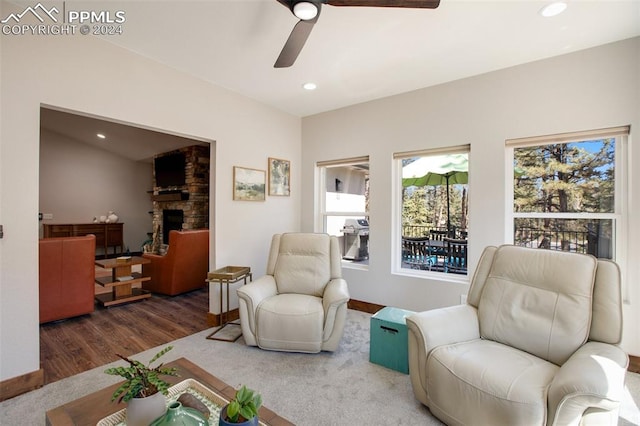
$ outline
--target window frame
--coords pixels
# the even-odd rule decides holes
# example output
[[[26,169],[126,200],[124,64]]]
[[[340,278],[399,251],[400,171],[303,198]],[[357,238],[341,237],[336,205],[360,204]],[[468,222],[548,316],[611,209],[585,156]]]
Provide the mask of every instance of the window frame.
[[[629,164],[630,160],[629,151],[629,126],[622,126],[602,129],[514,139],[506,139],[505,144],[505,203],[505,241],[511,244],[515,244],[514,225],[516,218],[586,219],[606,219],[613,220],[614,243],[613,247],[613,260],[620,266],[622,278],[622,294],[625,301],[629,301],[629,292],[626,280],[628,241],[627,235],[629,216],[628,199],[630,195],[629,190]],[[531,213],[515,212],[514,193],[514,148],[566,143],[576,143],[607,138],[615,138],[614,165],[615,169],[614,180],[614,204],[612,213],[565,212]]]
[[[471,158],[471,147],[469,143],[464,145],[400,152],[393,153],[392,175],[391,194],[392,198],[391,231],[391,274],[396,275],[447,282],[469,284],[472,276],[472,271],[468,269],[467,275],[447,273],[439,271],[434,271],[405,268],[402,267],[402,208],[403,204],[402,193],[402,160],[408,158],[424,156],[433,156],[453,154],[467,154],[469,165]],[[471,187],[471,175],[469,175],[469,181],[468,186]],[[468,253],[471,247],[468,243],[467,249]],[[468,208],[471,212],[471,206],[469,202]]]
[[[316,203],[314,223],[314,228],[315,232],[327,233],[327,218],[330,217],[363,217],[369,219],[370,212],[366,211],[362,212],[358,211],[327,211],[326,200],[327,191],[326,170],[333,167],[351,166],[365,163],[370,166],[369,155],[354,157],[334,160],[318,161],[315,168],[316,174]],[[369,270],[369,261],[363,262],[341,259],[342,266],[348,268]],[[369,222],[369,233],[372,228]],[[369,259],[370,261],[370,250],[369,252]]]

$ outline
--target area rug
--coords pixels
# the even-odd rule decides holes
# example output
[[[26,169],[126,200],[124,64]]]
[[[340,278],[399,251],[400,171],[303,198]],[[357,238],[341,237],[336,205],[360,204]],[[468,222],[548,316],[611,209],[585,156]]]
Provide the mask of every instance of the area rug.
[[[298,425],[442,425],[430,413],[428,409],[416,400],[412,392],[409,376],[369,362],[369,314],[349,310],[344,335],[336,353],[307,354],[272,352],[246,346],[241,336],[235,343],[206,339],[215,329],[209,329],[172,342],[174,349],[167,353],[165,361],[185,357],[234,387],[244,384],[261,392],[266,406]],[[53,383],[37,390],[0,403],[0,425],[43,425],[46,411],[117,382],[119,378],[102,373],[107,365]],[[620,413],[619,425],[640,425],[640,374],[628,373],[624,404]],[[133,356],[145,363],[166,344]],[[107,366],[122,365],[121,361]]]

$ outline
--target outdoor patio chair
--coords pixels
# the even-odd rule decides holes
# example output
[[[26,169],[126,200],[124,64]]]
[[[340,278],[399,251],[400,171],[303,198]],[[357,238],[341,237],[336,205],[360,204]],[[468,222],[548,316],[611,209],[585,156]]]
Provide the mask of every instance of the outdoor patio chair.
[[[444,264],[445,272],[450,273],[467,274],[467,240],[444,238],[446,253]]]
[[[420,270],[430,269],[432,264],[436,263],[436,257],[431,254],[430,246],[428,237],[402,237],[402,261],[412,269],[422,269]]]

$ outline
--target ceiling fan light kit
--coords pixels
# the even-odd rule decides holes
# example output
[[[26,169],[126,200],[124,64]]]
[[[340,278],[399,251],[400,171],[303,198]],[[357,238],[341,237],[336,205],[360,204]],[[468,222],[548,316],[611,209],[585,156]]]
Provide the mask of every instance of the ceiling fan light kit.
[[[318,13],[320,5],[310,1],[299,1],[293,5],[292,11],[295,16],[302,20],[310,20],[316,17]]]
[[[327,4],[333,6],[352,6],[375,7],[418,8],[425,8],[434,9],[439,6],[440,0],[276,0],[281,4],[290,9],[293,14],[301,20],[294,26],[281,52],[274,65],[275,68],[281,68],[290,67],[294,63],[302,49],[314,25],[318,20],[320,13],[322,4]]]

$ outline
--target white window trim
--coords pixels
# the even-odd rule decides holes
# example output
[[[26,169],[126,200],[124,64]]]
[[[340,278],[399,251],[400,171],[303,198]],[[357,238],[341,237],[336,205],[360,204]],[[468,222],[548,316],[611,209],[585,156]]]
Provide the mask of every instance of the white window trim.
[[[391,197],[392,197],[391,228],[392,233],[391,238],[391,274],[394,275],[426,279],[443,282],[447,282],[469,284],[472,277],[471,270],[465,275],[452,274],[433,271],[427,271],[402,268],[402,249],[401,245],[402,233],[401,219],[402,205],[402,195],[400,182],[402,182],[402,160],[408,158],[420,156],[439,155],[466,153],[471,159],[471,152],[470,145],[462,145],[442,148],[428,149],[394,153],[392,157],[392,174]]]
[[[555,143],[564,143],[606,138],[612,137],[616,139],[615,150],[615,200],[614,213],[515,213],[513,207],[514,190],[513,179],[505,178],[505,241],[514,243],[513,227],[515,218],[526,217],[572,218],[585,219],[593,218],[598,219],[614,219],[615,227],[614,231],[616,236],[615,240],[614,253],[615,262],[620,266],[622,287],[622,295],[624,303],[630,303],[630,291],[627,284],[628,253],[629,239],[623,237],[627,235],[629,215],[628,200],[631,196],[629,183],[630,177],[630,164],[629,139],[630,125],[588,131],[572,132],[555,135],[551,135],[513,139],[506,140],[505,173],[506,178],[514,175],[513,159],[514,155],[514,148],[519,147],[536,146]]]
[[[326,210],[326,174],[324,170],[329,167],[338,166],[345,166],[366,163],[370,163],[369,156],[354,157],[335,160],[320,161],[316,162],[315,173],[315,182],[317,182],[314,195],[318,208],[314,209],[314,232],[325,232],[326,220],[326,216],[343,216],[347,217],[360,216],[367,216],[370,212],[335,212]],[[369,270],[369,265],[351,262],[341,259],[342,266],[348,268],[365,270]]]

